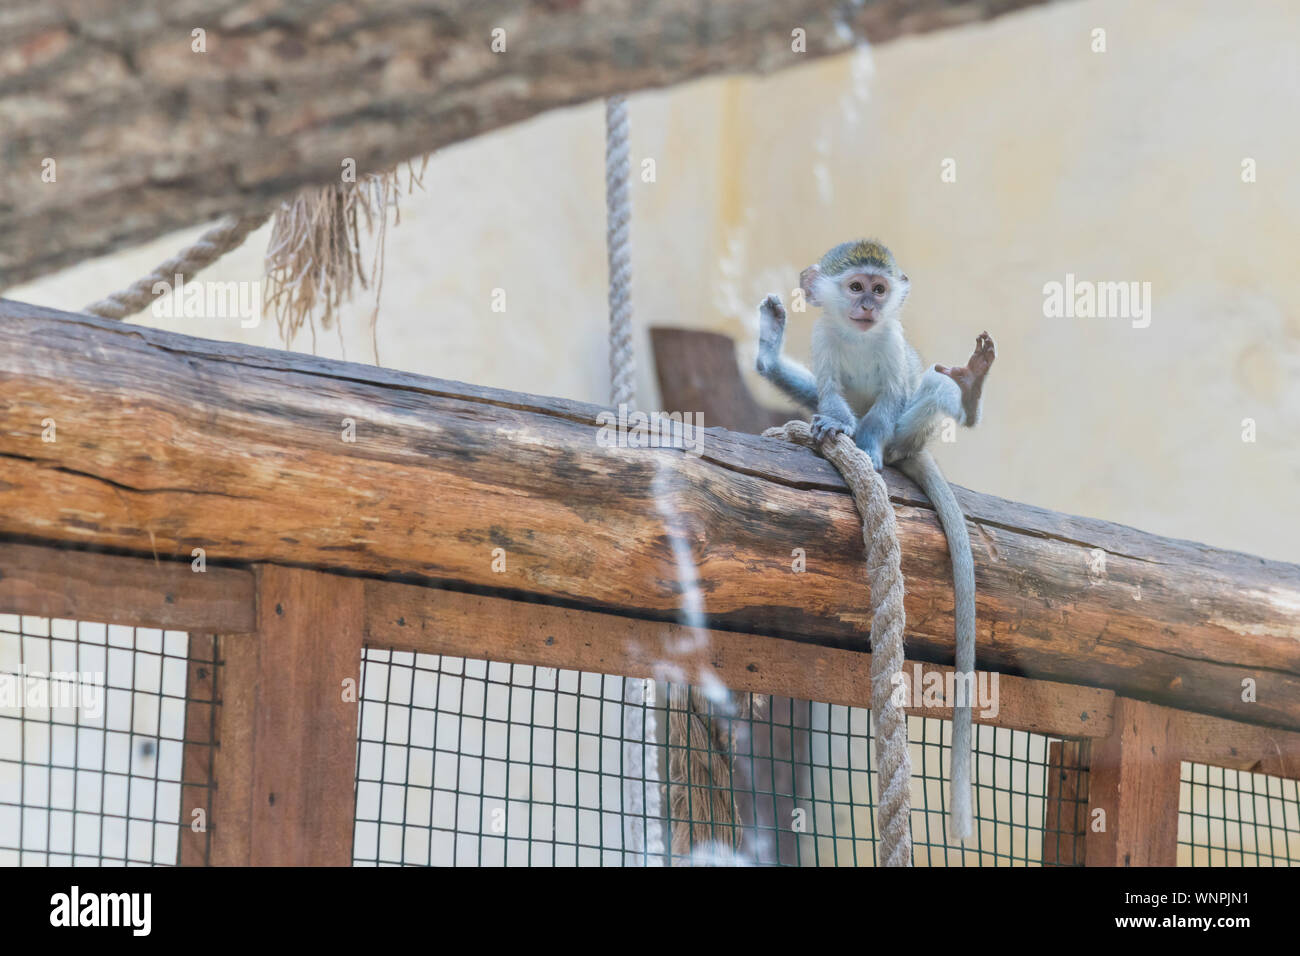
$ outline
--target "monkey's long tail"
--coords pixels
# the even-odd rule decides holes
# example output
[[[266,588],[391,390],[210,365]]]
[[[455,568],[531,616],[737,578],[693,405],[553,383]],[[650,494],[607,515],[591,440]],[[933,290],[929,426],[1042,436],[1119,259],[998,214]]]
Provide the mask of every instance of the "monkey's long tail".
[[[953,839],[964,840],[971,836],[973,827],[971,777],[972,743],[972,711],[970,706],[975,662],[975,587],[973,561],[965,518],[950,487],[931,454],[924,450],[897,463],[898,467],[918,484],[931,500],[947,538],[953,573],[955,600],[955,666],[959,678],[956,683],[959,707],[954,707],[952,741],[950,811],[950,823]]]

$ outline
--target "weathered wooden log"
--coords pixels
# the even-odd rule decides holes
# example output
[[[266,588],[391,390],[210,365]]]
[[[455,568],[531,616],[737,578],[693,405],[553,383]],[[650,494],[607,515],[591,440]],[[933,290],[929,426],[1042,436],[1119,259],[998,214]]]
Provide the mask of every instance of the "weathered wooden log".
[[[677,449],[604,448],[597,440],[598,406],[459,384],[389,370],[172,334],[0,300],[0,536],[190,561],[192,548],[204,547],[209,563],[260,561],[443,584],[669,621],[696,598],[708,625],[836,646],[864,648],[868,623],[860,523],[844,484],[831,466],[803,448],[714,428],[704,432],[701,456]],[[1300,729],[1300,567],[956,490],[971,523],[979,596],[979,667],[1112,689],[1125,695],[1255,723]],[[909,658],[949,663],[952,655],[952,593],[945,539],[924,497],[905,479],[887,470],[905,560]],[[806,572],[792,571],[794,548],[806,552]],[[1258,701],[1242,700],[1245,680],[1252,682]]]
[[[354,159],[360,172],[375,171],[553,108],[725,71],[770,71],[849,49],[858,38],[879,40],[982,19],[1043,0],[921,0],[904,13],[890,0],[708,0],[286,0],[9,0],[0,14],[0,288],[176,229],[263,206],[304,186],[338,182],[344,158]],[[794,30],[803,30],[803,52],[795,51]]]

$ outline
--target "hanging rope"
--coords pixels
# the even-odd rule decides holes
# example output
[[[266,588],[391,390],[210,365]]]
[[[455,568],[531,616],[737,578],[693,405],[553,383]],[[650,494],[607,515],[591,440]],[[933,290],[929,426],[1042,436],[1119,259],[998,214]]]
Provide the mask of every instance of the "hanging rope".
[[[793,420],[782,427],[768,429],[763,436],[780,438],[817,450],[837,468],[849,487],[863,522],[863,538],[866,549],[872,618],[871,709],[874,717],[879,799],[877,829],[880,836],[881,858],[884,866],[910,866],[912,862],[910,826],[910,788],[911,770],[906,713],[893,701],[894,677],[904,666],[904,591],[895,516],[884,482],[866,455],[847,435],[839,434],[818,446],[807,423]]]
[[[611,400],[614,406],[634,406],[635,366],[631,327],[632,319],[630,232],[631,205],[629,181],[630,145],[628,108],[624,97],[612,97],[606,101],[606,192]],[[634,855],[631,861],[644,860],[651,866],[663,863],[664,845],[660,822],[660,796],[657,758],[647,758],[647,748],[658,744],[655,714],[646,692],[654,683],[626,677],[623,686],[623,773],[624,849]]]
[[[621,404],[632,406],[635,388],[635,360],[632,341],[632,326],[630,230],[631,206],[629,182],[630,150],[628,109],[625,97],[611,97],[606,102],[606,184],[607,246],[609,282],[611,402],[616,408]]]
[[[157,283],[166,283],[170,289],[178,274],[186,280],[242,244],[246,238],[269,218],[270,212],[225,218],[216,226],[203,234],[196,243],[183,249],[175,256],[163,262],[150,273],[123,290],[85,307],[83,311],[103,318],[122,320],[149,307],[157,296],[153,289]]]
[[[729,859],[741,842],[743,828],[736,825],[733,778],[736,739],[757,706],[752,694],[737,695],[731,703],[735,713],[721,714],[699,690],[674,683],[668,703],[668,767],[672,863],[692,863],[697,852],[712,862]],[[629,111],[624,97],[610,97],[606,102],[606,195],[610,325],[609,330],[611,401],[614,406],[634,406],[635,366],[632,327],[630,231],[631,224]],[[660,817],[657,760],[646,758],[646,743],[658,743],[653,711],[642,704],[644,691],[628,680],[624,685],[625,842],[631,849],[644,851],[648,860],[657,861],[664,852],[663,826]]]

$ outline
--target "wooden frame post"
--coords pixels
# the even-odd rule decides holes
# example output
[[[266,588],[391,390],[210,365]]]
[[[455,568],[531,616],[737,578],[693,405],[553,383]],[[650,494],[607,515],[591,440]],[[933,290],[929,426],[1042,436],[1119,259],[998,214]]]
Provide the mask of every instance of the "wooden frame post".
[[[351,865],[360,662],[364,628],[364,586],[359,579],[262,564],[257,570],[257,630],[255,635],[224,640],[217,758],[212,861],[219,865]]]
[[[1048,742],[1046,805],[1042,855],[1044,865],[1085,866],[1088,815],[1090,740],[1067,739]]]
[[[1177,862],[1177,846],[1180,769],[1183,754],[1178,713],[1140,700],[1116,697],[1112,735],[1093,743],[1089,786],[1090,798],[1086,858],[1088,866],[1174,866]],[[1097,819],[1098,808],[1104,811],[1104,819]]]
[[[214,735],[217,721],[216,670],[217,638],[211,633],[191,633],[189,639],[182,765],[181,814],[177,864],[181,866],[203,866],[210,862],[211,815],[213,810],[214,762]],[[196,830],[193,825],[195,810],[203,811],[203,826]]]

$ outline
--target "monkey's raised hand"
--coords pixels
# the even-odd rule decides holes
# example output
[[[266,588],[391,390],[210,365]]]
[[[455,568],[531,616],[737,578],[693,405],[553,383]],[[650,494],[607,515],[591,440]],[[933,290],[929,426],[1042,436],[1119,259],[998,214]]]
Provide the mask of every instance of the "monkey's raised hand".
[[[781,354],[786,321],[786,311],[778,295],[770,294],[761,303],[758,310],[759,344],[756,360],[756,368],[763,376],[796,402],[812,410],[818,408],[819,396],[816,379],[805,367]]]
[[[779,296],[774,293],[768,295],[759,306],[759,346],[757,358],[757,370],[762,374],[767,375],[778,365],[781,355],[786,318],[786,312]]]

